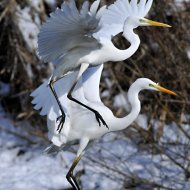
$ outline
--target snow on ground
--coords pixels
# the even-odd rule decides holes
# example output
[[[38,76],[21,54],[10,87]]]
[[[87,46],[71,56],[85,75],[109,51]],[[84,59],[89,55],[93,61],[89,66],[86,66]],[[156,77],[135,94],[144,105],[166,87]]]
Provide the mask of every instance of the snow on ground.
[[[89,148],[74,172],[82,177],[77,178],[84,190],[102,190],[106,189],[115,190],[122,190],[124,183],[129,184],[135,180],[149,181],[149,183],[156,183],[166,188],[173,188],[174,190],[183,189],[190,189],[190,183],[182,167],[187,167],[188,172],[188,158],[190,158],[190,139],[187,137],[190,136],[190,129],[188,124],[181,125],[186,133],[186,136],[177,124],[173,123],[164,127],[164,132],[158,144],[162,147],[163,154],[157,151],[152,152],[152,148],[141,149],[140,141],[131,140],[123,135],[123,131],[114,133],[109,133],[99,140],[95,141]],[[44,155],[43,151],[49,143],[43,139],[32,135],[33,128],[27,122],[19,123],[13,123],[11,116],[4,112],[3,108],[0,105],[0,190],[8,189],[11,190],[41,190],[64,189],[71,187],[66,179],[66,175],[71,165],[78,147],[76,145],[57,154],[53,155]],[[147,128],[147,119],[146,115],[141,114],[135,122],[146,131]],[[135,189],[144,189],[148,188],[148,184],[140,182]],[[153,121],[156,130],[158,123],[157,121]]]
[[[62,189],[69,188],[70,186],[65,177],[75,155],[71,152],[67,151],[61,152],[54,156],[44,155],[42,153],[47,143],[43,141],[43,140],[31,135],[29,131],[30,127],[26,127],[27,123],[19,124],[22,126],[15,127],[11,120],[11,117],[6,114],[1,107],[0,114],[0,161],[1,159],[0,167],[0,190],[8,189],[11,190],[25,190],[27,187],[27,190],[43,190]],[[118,186],[116,182],[112,182],[109,178],[98,176],[99,175],[90,170],[82,177],[82,181],[85,185],[84,190],[95,189],[102,189],[109,184],[113,184],[111,190],[115,190]],[[77,166],[76,171],[80,169],[81,170],[86,167],[91,167],[87,164],[80,162],[82,163]],[[103,179],[103,183],[101,183],[101,179]],[[99,188],[95,188],[96,185]]]
[[[21,189],[36,190],[58,189],[68,186],[66,181],[65,176],[66,171],[63,166],[64,162],[59,154],[55,158],[43,155],[42,150],[44,146],[39,139],[33,136],[29,136],[28,130],[25,130],[25,124],[21,127],[15,127],[8,116],[1,110],[0,117],[0,172],[0,189],[2,190],[6,189],[15,190],[23,190]],[[38,143],[32,145],[31,142]]]

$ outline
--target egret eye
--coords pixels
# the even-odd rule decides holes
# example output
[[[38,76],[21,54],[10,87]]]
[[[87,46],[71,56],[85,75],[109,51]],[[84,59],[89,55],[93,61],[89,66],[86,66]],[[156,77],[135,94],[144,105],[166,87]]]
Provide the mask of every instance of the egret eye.
[[[145,21],[143,19],[139,19],[139,22],[144,23]]]
[[[149,87],[154,87],[154,85],[153,84],[149,84]]]

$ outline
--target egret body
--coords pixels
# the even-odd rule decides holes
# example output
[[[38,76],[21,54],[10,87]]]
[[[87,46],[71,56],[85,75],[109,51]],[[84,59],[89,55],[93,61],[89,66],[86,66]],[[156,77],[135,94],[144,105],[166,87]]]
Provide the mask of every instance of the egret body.
[[[55,150],[59,150],[59,147],[63,147],[67,144],[78,139],[79,143],[79,148],[75,159],[66,177],[72,186],[76,190],[80,189],[73,175],[73,171],[77,164],[81,158],[90,140],[98,139],[107,133],[113,131],[117,131],[122,130],[126,128],[136,119],[139,114],[141,106],[138,96],[140,91],[145,90],[149,90],[160,91],[175,95],[175,93],[171,91],[160,86],[154,82],[146,78],[141,78],[136,80],[130,87],[128,93],[128,100],[131,105],[131,109],[130,113],[126,116],[122,118],[116,118],[113,114],[111,110],[103,104],[100,98],[99,93],[99,83],[103,65],[94,67],[89,68],[84,72],[76,87],[72,95],[77,97],[79,101],[83,101],[87,105],[98,111],[103,117],[105,121],[109,126],[109,130],[105,128],[100,128],[97,122],[95,115],[87,109],[71,101],[67,98],[67,94],[74,80],[78,73],[74,72],[67,75],[61,79],[56,83],[55,87],[58,92],[58,96],[66,114],[67,114],[66,121],[63,130],[59,133],[56,132],[59,124],[55,121],[59,114],[59,108],[55,102],[54,98],[51,92],[47,86],[47,82],[41,85],[32,95],[34,98],[33,103],[36,104],[36,109],[42,109],[41,114],[43,115],[47,115],[47,123],[49,131],[49,138],[52,142],[54,144],[47,149],[46,148],[46,152],[51,152]],[[63,88],[64,84],[67,84],[64,89]],[[46,99],[44,99],[44,94],[46,94]]]
[[[59,122],[58,130],[60,133],[65,121],[65,112],[58,98],[57,93],[54,87],[55,82],[64,76],[67,72],[79,69],[79,72],[74,81],[68,93],[67,97],[71,100],[94,112],[99,125],[103,124],[108,127],[109,126],[98,111],[93,109],[77,99],[72,97],[72,93],[79,79],[88,67],[102,64],[108,61],[121,61],[126,59],[133,55],[137,50],[140,44],[140,40],[137,34],[135,34],[133,30],[139,26],[156,26],[169,27],[169,25],[148,20],[144,18],[150,9],[152,4],[153,0],[139,0],[141,1],[133,0],[116,0],[115,3],[107,7],[105,6],[98,8],[101,0],[96,0],[90,7],[88,1],[85,1],[79,11],[76,7],[74,0],[65,0],[60,9],[58,7],[55,12],[50,14],[50,18],[48,18],[46,23],[42,27],[38,39],[38,53],[42,60],[52,62],[55,64],[55,69],[49,83],[50,88],[54,95],[59,106],[61,114],[57,119]],[[131,44],[129,48],[125,50],[121,50],[115,47],[111,40],[116,34],[122,33],[125,38]]]

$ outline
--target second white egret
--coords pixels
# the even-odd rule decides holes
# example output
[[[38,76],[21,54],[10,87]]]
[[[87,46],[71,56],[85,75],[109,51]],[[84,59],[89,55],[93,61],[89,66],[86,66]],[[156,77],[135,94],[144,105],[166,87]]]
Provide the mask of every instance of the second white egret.
[[[141,107],[140,102],[138,98],[139,92],[143,90],[151,90],[164,92],[175,95],[175,93],[158,85],[158,84],[146,78],[141,78],[136,80],[130,87],[128,93],[128,100],[131,105],[131,109],[130,113],[126,116],[122,118],[116,118],[113,114],[111,110],[103,104],[100,98],[99,93],[99,83],[103,65],[94,67],[89,68],[84,72],[76,87],[76,88],[73,92],[73,96],[77,97],[79,101],[83,101],[87,105],[98,111],[104,118],[106,122],[109,126],[109,131],[105,128],[100,128],[97,122],[94,114],[87,109],[71,101],[67,98],[67,94],[74,80],[78,73],[74,72],[67,75],[63,78],[58,81],[55,85],[60,102],[63,107],[66,114],[67,115],[63,130],[59,133],[57,133],[58,123],[57,125],[56,119],[59,114],[59,108],[55,101],[50,89],[47,86],[47,82],[41,85],[32,95],[34,98],[33,103],[36,104],[35,109],[42,109],[41,114],[43,115],[47,115],[47,122],[49,133],[49,139],[52,141],[53,145],[49,147],[46,151],[51,152],[62,147],[67,144],[78,139],[79,143],[79,148],[75,159],[69,171],[66,176],[68,180],[72,186],[74,190],[81,190],[73,174],[74,169],[84,153],[87,146],[90,140],[98,139],[107,133],[110,132],[122,130],[126,128],[136,119],[139,114]],[[64,84],[68,84],[65,87]],[[46,97],[44,99],[44,93]]]

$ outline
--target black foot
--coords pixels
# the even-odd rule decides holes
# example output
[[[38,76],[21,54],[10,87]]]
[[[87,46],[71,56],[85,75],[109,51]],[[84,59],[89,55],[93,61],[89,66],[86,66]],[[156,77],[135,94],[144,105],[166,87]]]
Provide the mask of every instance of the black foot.
[[[62,115],[58,117],[56,121],[56,122],[60,122],[59,123],[57,130],[59,134],[60,133],[62,129],[65,122],[65,117],[66,116]]]
[[[96,120],[98,121],[100,127],[101,125],[101,121],[103,125],[107,127],[106,128],[110,129],[109,128],[108,126],[102,117],[99,113],[100,112],[95,111]]]

